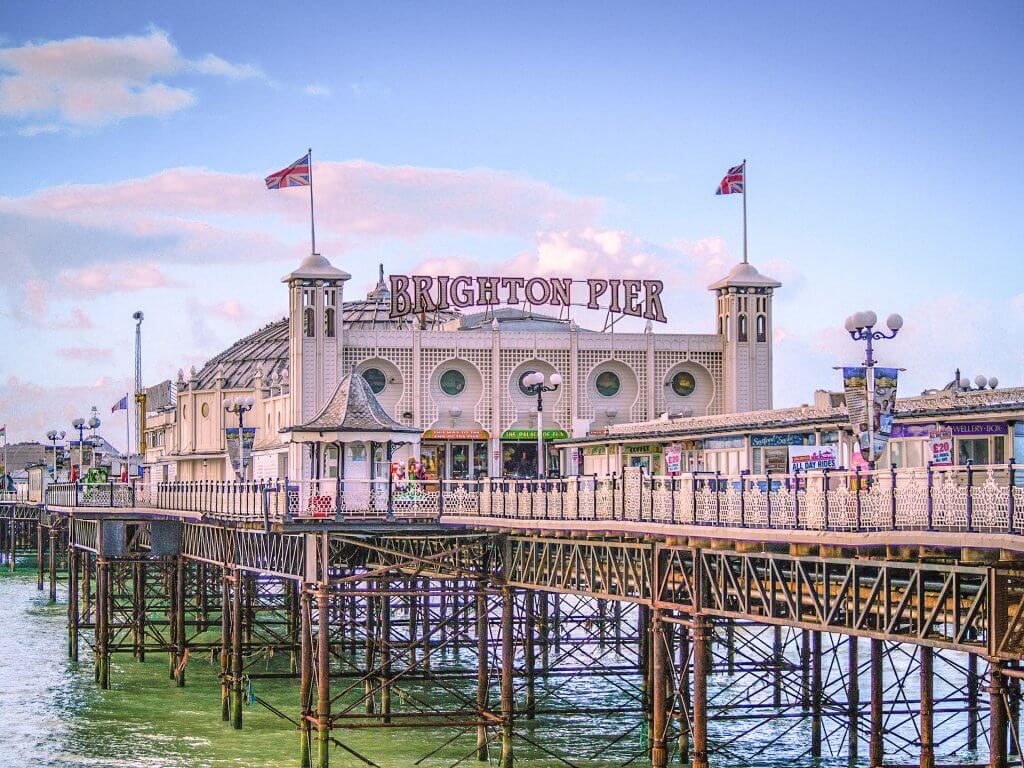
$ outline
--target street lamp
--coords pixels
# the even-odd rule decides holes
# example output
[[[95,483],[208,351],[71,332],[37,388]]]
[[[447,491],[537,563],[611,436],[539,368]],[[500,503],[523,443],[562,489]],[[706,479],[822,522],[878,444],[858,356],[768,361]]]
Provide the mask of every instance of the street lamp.
[[[255,400],[252,396],[240,396],[236,398],[227,398],[224,403],[224,408],[227,413],[233,413],[237,414],[238,420],[238,444],[240,475],[240,479],[244,481],[246,477],[247,459],[244,448],[243,414],[253,409]]]
[[[545,375],[540,372],[532,372],[523,377],[522,384],[525,392],[537,396],[537,478],[542,479],[546,474],[546,463],[543,451],[543,393],[556,391],[561,385],[563,380],[561,375],[557,373],[552,373],[545,384]]]
[[[890,314],[885,322],[889,332],[874,329],[879,319],[874,311],[866,310],[851,314],[844,322],[844,327],[854,341],[865,341],[865,357],[864,364],[867,376],[867,413],[869,465],[873,467],[875,459],[874,430],[874,397],[875,393],[874,370],[877,361],[874,358],[873,342],[882,340],[895,338],[904,323],[902,316],[896,313]]]
[[[101,424],[96,406],[92,406],[92,414],[87,423],[87,425],[91,430],[93,439],[90,441],[91,451],[90,470],[95,467],[96,449],[98,442],[96,439],[96,431]]]
[[[67,432],[64,431],[51,430],[47,432],[47,438],[51,441],[53,449],[53,473],[54,483],[57,479],[57,450],[56,445],[58,440],[63,440]]]
[[[79,474],[83,471],[84,455],[84,431],[86,427],[86,423],[84,418],[77,418],[72,421],[73,428],[77,429],[79,433],[79,468],[78,472]]]

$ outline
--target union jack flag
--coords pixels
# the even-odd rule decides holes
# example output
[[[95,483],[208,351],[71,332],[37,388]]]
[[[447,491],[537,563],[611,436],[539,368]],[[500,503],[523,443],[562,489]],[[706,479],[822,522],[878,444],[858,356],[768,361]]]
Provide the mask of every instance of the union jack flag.
[[[307,154],[289,166],[266,177],[265,181],[268,189],[279,189],[284,187],[305,186],[310,185],[310,158]]]
[[[735,193],[744,193],[745,160],[742,164],[729,168],[716,191],[716,195],[723,195]]]

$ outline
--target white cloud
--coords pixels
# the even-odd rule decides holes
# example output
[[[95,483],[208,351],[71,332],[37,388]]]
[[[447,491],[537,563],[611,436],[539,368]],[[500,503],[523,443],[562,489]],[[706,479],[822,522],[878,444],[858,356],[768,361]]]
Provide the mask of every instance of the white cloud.
[[[318,83],[314,83],[305,86],[302,92],[309,96],[329,98],[332,94],[331,89],[327,86]]]
[[[28,136],[68,126],[98,126],[137,116],[162,116],[185,109],[196,103],[196,95],[189,89],[169,84],[166,80],[182,73],[191,72],[233,79],[262,76],[259,70],[249,65],[234,65],[210,53],[192,62],[182,56],[166,32],[153,28],[148,34],[110,38],[80,37],[0,49],[0,114],[19,119],[44,116],[52,119],[45,123],[34,123],[21,130]]]

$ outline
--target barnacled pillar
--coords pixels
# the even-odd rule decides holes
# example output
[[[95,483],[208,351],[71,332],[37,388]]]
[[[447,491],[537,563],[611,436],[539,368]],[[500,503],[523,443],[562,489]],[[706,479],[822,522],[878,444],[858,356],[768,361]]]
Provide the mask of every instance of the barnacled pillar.
[[[920,768],[935,768],[933,727],[934,721],[933,670],[933,649],[927,646],[923,646],[919,648],[920,656],[919,682],[920,686],[920,731],[921,735]]]
[[[1007,718],[1004,697],[1006,692],[1005,681],[998,661],[992,660],[990,664],[990,683],[989,687],[990,703],[990,755],[989,764],[990,768],[1007,768]]]
[[[653,708],[651,734],[651,768],[665,768],[667,764],[666,733],[668,728],[667,707],[667,684],[669,673],[669,663],[665,630],[661,610],[654,609],[652,619],[652,704]]]
[[[710,640],[711,628],[707,618],[698,614],[693,617],[694,623],[691,629],[693,644],[693,693],[692,734],[693,756],[692,768],[708,768],[707,715],[707,679],[710,672]]]
[[[883,709],[883,698],[884,694],[882,669],[883,641],[879,639],[870,639],[870,698],[870,735],[869,756],[871,768],[881,768],[883,759],[884,714]]]
[[[500,683],[502,730],[500,768],[513,768],[513,747],[512,743],[514,706],[513,671],[514,657],[514,593],[510,587],[504,586],[502,590],[501,637],[501,659],[502,665]]]

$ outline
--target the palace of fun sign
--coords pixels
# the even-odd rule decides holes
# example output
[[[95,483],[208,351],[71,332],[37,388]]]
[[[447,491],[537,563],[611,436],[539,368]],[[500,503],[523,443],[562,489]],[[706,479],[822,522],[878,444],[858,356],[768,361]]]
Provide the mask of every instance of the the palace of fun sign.
[[[439,310],[526,304],[533,306],[584,306],[589,309],[605,309],[613,313],[666,322],[662,301],[663,282],[655,280],[593,278],[585,281],[576,281],[571,278],[549,278],[442,276],[390,275],[391,304],[389,317],[396,319],[412,314],[430,313]],[[579,294],[574,296],[574,286]]]

